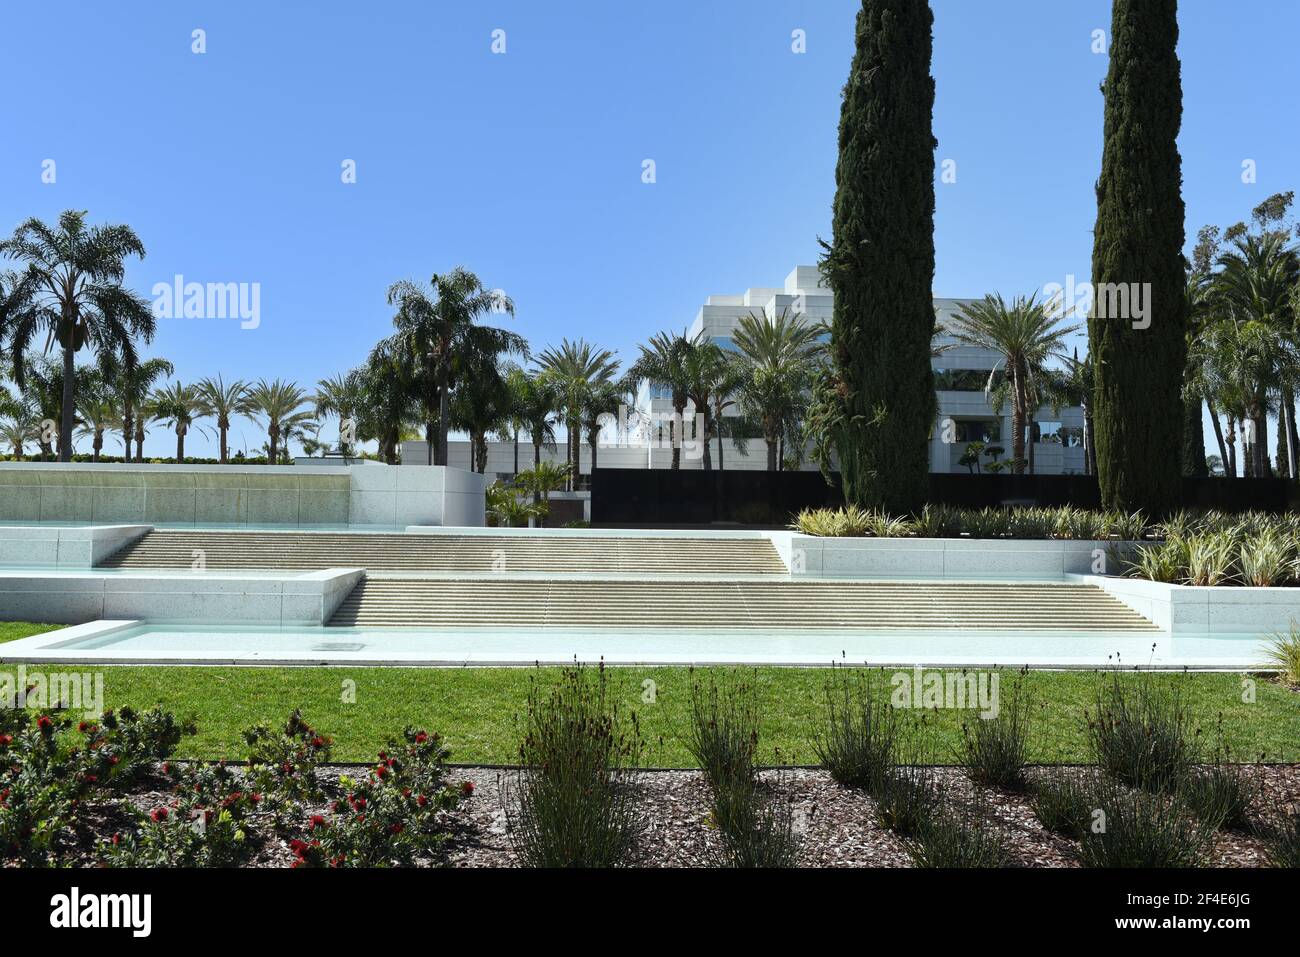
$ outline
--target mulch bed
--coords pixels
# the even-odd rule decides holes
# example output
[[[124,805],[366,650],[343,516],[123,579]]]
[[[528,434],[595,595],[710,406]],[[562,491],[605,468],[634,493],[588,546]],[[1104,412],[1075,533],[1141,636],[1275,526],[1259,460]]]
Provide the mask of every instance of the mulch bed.
[[[802,838],[802,867],[909,867],[911,862],[901,838],[877,824],[871,797],[836,784],[824,770],[799,768],[762,772],[764,785],[792,802],[795,829]],[[640,867],[703,867],[717,862],[718,841],[710,822],[708,789],[699,770],[650,770],[636,773],[634,781],[641,795],[639,809],[646,826],[633,863]],[[421,861],[421,866],[486,867],[518,866],[506,825],[506,800],[513,771],[480,767],[452,767],[450,782],[473,781],[475,794],[446,816],[450,837],[443,857]],[[946,801],[980,807],[1007,831],[1017,867],[1077,867],[1074,842],[1044,829],[1030,808],[1027,795],[975,788],[960,768],[938,768],[935,772]],[[78,816],[79,845],[70,864],[92,866],[95,842],[130,826],[130,818],[115,801],[83,804]],[[1300,765],[1255,767],[1261,789],[1255,808],[1258,817],[1300,804]],[[1210,859],[1215,867],[1260,867],[1268,864],[1264,844],[1252,834],[1220,831]],[[270,835],[260,845],[249,867],[289,867],[295,860],[286,836]],[[172,796],[163,777],[147,778],[125,799],[144,810],[169,802]],[[323,768],[321,774],[331,781],[358,768]],[[1059,769],[1033,768],[1030,775],[1065,773]],[[308,814],[327,811],[321,807],[307,809]]]

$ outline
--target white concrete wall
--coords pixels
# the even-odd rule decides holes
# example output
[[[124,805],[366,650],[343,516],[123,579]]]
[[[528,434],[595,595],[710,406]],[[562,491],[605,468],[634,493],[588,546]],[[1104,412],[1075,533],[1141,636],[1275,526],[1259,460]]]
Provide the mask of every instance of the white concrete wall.
[[[106,526],[63,527],[59,526],[0,526],[0,566],[46,566],[68,568],[90,568],[132,542],[136,541],[153,528],[148,525],[112,525]]]
[[[1091,572],[1099,560],[1106,568],[1114,563],[1113,553],[1124,543],[1059,540],[997,540],[849,537],[818,537],[793,533],[787,545],[776,545],[792,574],[819,577],[879,579],[934,578],[967,579],[1059,579],[1068,574]]]
[[[1161,583],[1138,579],[1085,575],[1070,578],[1099,586],[1118,599],[1162,628],[1173,633],[1191,635],[1213,633],[1271,634],[1289,632],[1292,627],[1300,627],[1300,588],[1275,587],[1193,586]]]
[[[384,525],[389,526],[426,525],[483,526],[485,522],[485,492],[487,481],[486,476],[456,468],[424,465],[404,467],[349,467],[351,479],[349,515],[353,525]]]
[[[141,619],[170,622],[300,626],[323,625],[364,575],[363,569],[332,569],[318,572],[263,575],[209,572],[171,575],[155,572],[104,574],[0,572],[0,620],[23,620],[76,624],[99,619]]]

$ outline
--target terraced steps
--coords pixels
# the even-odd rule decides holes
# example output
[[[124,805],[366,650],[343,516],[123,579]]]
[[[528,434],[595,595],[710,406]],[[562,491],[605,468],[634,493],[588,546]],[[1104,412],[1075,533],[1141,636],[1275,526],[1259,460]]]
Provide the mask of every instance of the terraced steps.
[[[1063,583],[855,582],[756,580],[722,582],[543,579],[407,579],[370,576],[342,602],[329,624],[336,626],[419,626],[433,628],[478,627],[512,629],[572,628],[739,629],[800,630],[835,628],[870,630],[914,628],[955,629],[1025,629],[1055,631],[1157,631],[1153,624],[1096,586]]]
[[[770,540],[725,538],[484,535],[369,533],[203,531],[159,529],[101,563],[106,568],[189,569],[195,561],[195,551],[201,551],[208,570],[317,570],[335,567],[360,567],[372,571],[395,571],[461,573],[527,572],[604,574],[613,573],[671,574],[710,576],[787,573]]]

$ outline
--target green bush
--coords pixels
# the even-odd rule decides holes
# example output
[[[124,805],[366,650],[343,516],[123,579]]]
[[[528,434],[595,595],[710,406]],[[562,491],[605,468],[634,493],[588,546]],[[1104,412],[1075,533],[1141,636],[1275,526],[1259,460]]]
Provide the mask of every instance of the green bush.
[[[1111,671],[1100,679],[1096,695],[1095,713],[1087,715],[1087,736],[1094,759],[1099,767],[1127,785],[1151,791],[1173,791],[1184,783],[1199,758],[1199,731],[1193,729],[1183,700],[1181,683],[1176,680],[1158,681],[1149,672],[1130,676]]]
[[[979,718],[972,724],[963,722],[962,762],[972,780],[979,784],[1013,790],[1023,787],[1034,704],[1022,673],[1015,683],[1008,701],[999,699],[997,714],[989,718]]]
[[[814,747],[820,763],[827,769],[835,781],[847,787],[863,789],[872,794],[878,793],[894,761],[898,732],[898,714],[885,695],[875,693],[871,671],[847,672],[838,668],[833,670],[825,688],[826,719],[816,733]]]
[[[519,751],[522,769],[514,774],[513,785],[507,787],[507,831],[519,859],[529,867],[603,868],[628,864],[643,826],[631,773],[640,760],[641,740],[635,715],[624,721],[610,694],[603,664],[595,671],[579,666],[564,669],[556,682],[544,687],[535,680],[529,694],[525,734]]]

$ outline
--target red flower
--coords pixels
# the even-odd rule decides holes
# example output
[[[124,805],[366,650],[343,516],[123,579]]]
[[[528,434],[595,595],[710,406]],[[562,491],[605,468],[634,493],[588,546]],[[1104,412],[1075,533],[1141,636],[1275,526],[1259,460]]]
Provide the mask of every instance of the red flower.
[[[462,794],[467,797],[473,794],[475,786],[472,780],[466,780],[462,783],[461,788]]]
[[[392,825],[390,829],[394,835],[400,834],[404,831],[404,826],[401,822],[397,822]]]
[[[259,793],[253,793],[248,796],[249,801],[254,805],[258,804],[262,799],[262,795]]]
[[[415,736],[416,743],[421,744],[425,743],[428,739],[427,733],[423,731],[419,731]]]
[[[319,736],[315,736],[312,741],[312,746],[316,748],[320,748],[324,746],[325,742],[323,738]]]
[[[114,847],[120,845],[121,837],[120,833],[114,833],[111,838],[111,843]]]
[[[38,719],[37,724],[42,731],[47,731],[51,729],[53,725],[53,723],[49,717],[45,715],[41,715]]]
[[[386,766],[380,765],[375,769],[375,773],[378,778],[382,779],[387,775],[388,771]]]
[[[169,775],[171,771],[170,764],[169,762],[164,762],[162,765],[162,771],[164,775]]]
[[[417,805],[421,808],[425,807],[428,803],[428,798],[425,794],[420,794],[417,798]]]
[[[90,726],[86,721],[81,721],[78,725],[78,732],[84,733],[88,731]]]
[[[115,766],[120,763],[120,756],[116,755],[112,755],[109,759],[110,766]]]
[[[319,828],[323,828],[326,826],[326,822],[323,816],[319,815],[312,815],[310,819],[310,829],[315,830]]]
[[[97,783],[97,775],[93,774],[87,774],[85,777],[85,781],[92,784]]]
[[[0,734],[0,746],[7,746],[11,744],[13,739],[10,735],[4,734]]]
[[[150,815],[151,819],[156,823],[164,821],[168,818],[168,810],[164,807],[158,807],[153,810]]]

